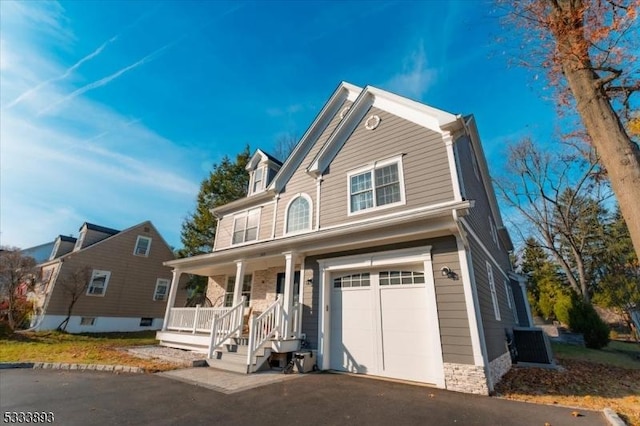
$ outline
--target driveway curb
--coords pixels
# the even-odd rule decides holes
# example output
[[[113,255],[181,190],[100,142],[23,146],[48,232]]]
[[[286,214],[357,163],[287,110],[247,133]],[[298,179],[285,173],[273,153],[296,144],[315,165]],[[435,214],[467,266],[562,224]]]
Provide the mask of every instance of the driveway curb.
[[[145,373],[144,368],[137,367],[118,365],[83,364],[67,363],[28,362],[2,362],[0,365],[0,369],[15,369],[19,368],[38,369],[70,370],[89,371],[95,371],[119,373]]]
[[[626,426],[626,424],[618,415],[613,409],[609,408],[605,408],[603,411],[605,417],[609,424],[613,426]]]

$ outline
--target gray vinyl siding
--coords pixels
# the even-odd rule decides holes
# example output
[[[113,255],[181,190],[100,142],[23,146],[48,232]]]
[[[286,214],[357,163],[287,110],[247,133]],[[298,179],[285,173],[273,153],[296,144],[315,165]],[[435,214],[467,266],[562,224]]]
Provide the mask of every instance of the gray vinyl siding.
[[[65,258],[58,278],[52,288],[52,294],[45,314],[52,315],[66,315],[69,297],[64,291],[64,281],[69,278],[73,271],[86,265],[95,270],[109,271],[111,273],[104,296],[86,296],[86,289],[73,308],[73,315],[86,316],[129,317],[147,317],[160,318],[164,316],[167,301],[153,301],[157,278],[172,280],[171,268],[162,265],[163,262],[174,259],[173,253],[154,228],[147,223],[144,223],[72,254]],[[138,235],[153,238],[148,256],[137,256],[133,253]],[[186,299],[186,291],[184,285],[188,277],[184,274],[176,299],[175,306],[184,306]]]
[[[322,186],[320,223],[321,228],[340,224],[353,220],[359,220],[374,216],[453,200],[453,192],[445,144],[440,134],[376,108],[372,107],[366,114],[324,173]],[[368,212],[348,217],[348,191],[347,172],[403,153],[402,164],[404,179],[406,205]],[[382,120],[376,130],[367,130],[364,126],[364,122],[372,114],[378,115]]]
[[[467,199],[475,202],[474,206],[471,210],[469,215],[465,217],[472,229],[492,255],[504,268],[509,268],[510,261],[509,256],[502,243],[496,244],[492,238],[489,222],[489,217],[493,218],[486,190],[493,191],[493,188],[485,188],[482,180],[477,178],[474,172],[472,158],[473,153],[471,143],[468,136],[463,136],[455,141],[457,159],[459,164],[458,168],[464,190],[463,196]]]
[[[316,348],[318,340],[318,307],[320,284],[318,260],[322,258],[329,258],[431,245],[432,251],[433,274],[435,281],[436,297],[442,343],[443,358],[445,362],[468,364],[473,364],[473,356],[469,325],[463,288],[461,280],[453,280],[442,276],[439,271],[445,265],[460,274],[460,267],[455,238],[451,237],[444,237],[436,239],[412,241],[400,244],[384,245],[363,249],[332,253],[315,257],[306,257],[305,262],[306,277],[313,276],[313,285],[304,287],[303,308],[304,313],[302,327],[312,348]]]
[[[506,352],[505,339],[505,334],[506,330],[511,330],[515,323],[512,308],[509,308],[505,286],[503,282],[506,278],[504,274],[507,270],[500,268],[492,262],[476,241],[470,239],[469,243],[473,267],[473,272],[483,326],[484,333],[489,361],[493,360]],[[491,264],[493,273],[496,292],[500,314],[500,320],[496,320],[489,282],[486,264],[487,261]]]
[[[353,102],[345,101],[331,120],[298,168],[287,183],[280,194],[280,198],[278,206],[275,237],[284,235],[285,232],[284,227],[288,203],[295,197],[302,193],[308,194],[312,201],[311,229],[315,229],[316,225],[316,218],[315,209],[317,209],[317,199],[316,182],[314,178],[307,174],[306,170],[341,121],[340,112],[346,107],[350,106]]]
[[[529,321],[528,315],[526,307],[527,300],[525,299],[526,295],[523,295],[519,282],[513,280],[509,280],[509,284],[511,287],[514,298],[515,308],[517,313],[518,319],[518,324],[523,327],[529,327],[533,325]]]

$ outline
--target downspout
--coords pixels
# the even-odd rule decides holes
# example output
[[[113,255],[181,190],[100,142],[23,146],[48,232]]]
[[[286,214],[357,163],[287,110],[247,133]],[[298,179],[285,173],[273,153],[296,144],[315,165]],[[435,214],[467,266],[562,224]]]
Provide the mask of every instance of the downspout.
[[[321,186],[323,179],[322,175],[321,175],[316,178],[316,203],[315,226],[314,228],[316,231],[320,229],[320,218],[321,196]]]
[[[271,239],[275,239],[276,229],[276,222],[278,210],[279,193],[274,196],[274,209],[273,213],[272,226]]]

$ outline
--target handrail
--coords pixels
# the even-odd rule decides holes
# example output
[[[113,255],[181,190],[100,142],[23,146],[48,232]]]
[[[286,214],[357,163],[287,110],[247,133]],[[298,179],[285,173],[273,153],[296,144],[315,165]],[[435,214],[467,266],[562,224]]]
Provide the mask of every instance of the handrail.
[[[249,369],[253,363],[253,359],[260,347],[269,339],[279,333],[280,326],[282,323],[282,302],[279,298],[271,305],[259,316],[249,319],[249,337],[247,355],[247,364]]]
[[[241,302],[231,308],[228,312],[213,319],[211,329],[211,338],[208,353],[209,358],[213,358],[213,352],[225,342],[229,338],[242,328],[243,321],[245,297],[243,297]]]
[[[195,308],[171,308],[169,312],[169,316],[166,329],[170,330],[198,332],[203,332],[208,333],[211,329],[211,325],[214,318],[222,315],[232,309],[228,307],[197,307]]]

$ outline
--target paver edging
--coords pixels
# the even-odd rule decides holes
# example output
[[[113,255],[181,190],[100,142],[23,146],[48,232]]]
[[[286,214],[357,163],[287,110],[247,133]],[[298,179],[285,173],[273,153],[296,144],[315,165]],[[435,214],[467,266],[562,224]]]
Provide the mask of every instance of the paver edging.
[[[137,367],[118,365],[85,364],[69,363],[28,362],[0,362],[0,370],[5,369],[16,369],[20,368],[41,369],[69,370],[86,371],[92,371],[111,372],[119,374],[122,373],[134,373],[138,374],[145,373],[144,368]]]

